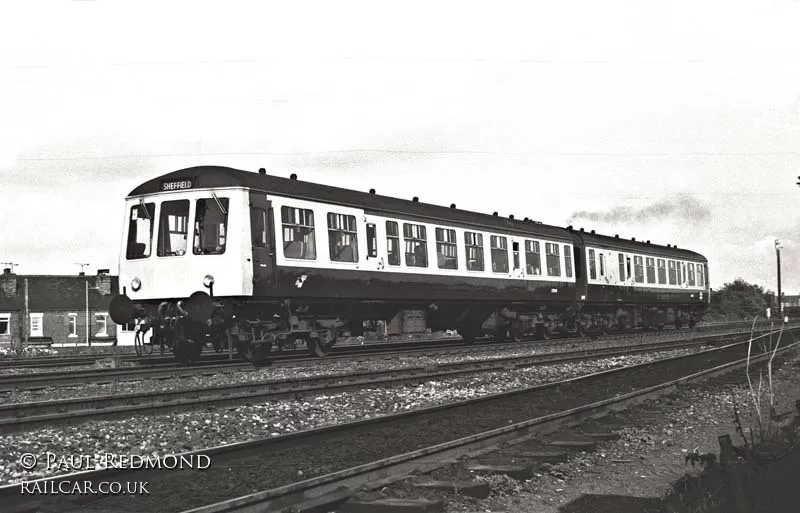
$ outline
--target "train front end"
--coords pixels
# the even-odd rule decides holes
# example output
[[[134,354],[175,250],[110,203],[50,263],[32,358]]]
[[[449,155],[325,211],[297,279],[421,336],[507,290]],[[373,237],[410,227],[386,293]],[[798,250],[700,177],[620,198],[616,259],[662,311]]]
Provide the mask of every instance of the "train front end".
[[[137,348],[144,334],[152,330],[149,344],[163,344],[173,351],[178,362],[192,363],[209,341],[218,351],[226,345],[233,300],[252,294],[252,267],[245,265],[251,254],[244,255],[244,248],[250,251],[248,194],[245,189],[233,187],[197,188],[191,177],[162,181],[156,190],[137,194],[138,188],[126,199],[124,224],[119,266],[120,294],[112,299],[109,313],[117,324],[137,323]]]

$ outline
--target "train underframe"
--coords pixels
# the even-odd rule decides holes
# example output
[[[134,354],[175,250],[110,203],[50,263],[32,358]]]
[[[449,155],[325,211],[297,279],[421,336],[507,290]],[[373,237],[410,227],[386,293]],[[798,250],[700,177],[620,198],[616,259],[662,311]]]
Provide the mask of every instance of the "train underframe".
[[[356,336],[363,334],[363,321],[391,319],[399,311],[405,309],[425,309],[428,326],[433,331],[456,330],[468,342],[487,335],[498,341],[517,341],[523,338],[547,339],[552,335],[595,336],[623,332],[637,328],[645,330],[659,330],[668,325],[692,327],[702,319],[702,306],[615,305],[555,304],[547,305],[443,302],[437,303],[364,301],[352,300],[304,301],[296,299],[212,298],[206,296],[202,301],[190,299],[185,301],[142,302],[135,306],[135,316],[144,321],[139,328],[142,336],[151,332],[150,344],[159,344],[170,348],[179,362],[189,364],[195,361],[208,344],[218,351],[226,351],[230,344],[241,357],[254,363],[268,362],[271,355],[305,347],[312,356],[323,357],[327,355],[343,335]]]

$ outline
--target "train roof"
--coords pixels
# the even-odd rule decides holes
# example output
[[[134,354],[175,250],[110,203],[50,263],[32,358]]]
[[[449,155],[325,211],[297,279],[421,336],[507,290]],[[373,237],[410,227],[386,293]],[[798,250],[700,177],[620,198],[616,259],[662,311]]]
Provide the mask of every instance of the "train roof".
[[[414,218],[422,218],[497,230],[544,237],[564,241],[571,241],[579,234],[587,243],[605,247],[615,247],[625,251],[647,253],[680,258],[706,259],[701,255],[690,251],[581,232],[572,232],[564,228],[540,223],[532,220],[527,221],[469,211],[336,187],[260,173],[219,166],[197,166],[168,173],[145,182],[131,191],[128,197],[133,197],[161,193],[165,182],[191,182],[190,190],[232,187],[241,187],[261,191],[266,193],[311,201],[319,201],[364,209],[370,211]]]
[[[583,232],[577,232],[581,237],[583,241],[586,245],[616,250],[621,251],[655,256],[697,260],[705,263],[708,260],[702,255],[693,251],[669,246],[670,247],[657,244],[653,244],[648,241],[637,241],[598,234]]]

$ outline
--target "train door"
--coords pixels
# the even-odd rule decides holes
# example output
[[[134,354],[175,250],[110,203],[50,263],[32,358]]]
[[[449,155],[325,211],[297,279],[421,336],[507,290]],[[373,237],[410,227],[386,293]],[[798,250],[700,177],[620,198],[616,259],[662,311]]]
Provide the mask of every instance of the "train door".
[[[386,241],[385,225],[380,219],[370,215],[364,215],[365,224],[366,246],[366,255],[364,265],[359,268],[372,271],[384,271],[386,263],[386,243],[381,244],[381,241]]]
[[[265,194],[250,193],[250,208],[251,238],[252,257],[251,257],[253,269],[253,295],[263,294],[267,288],[275,285],[275,246],[274,217],[271,202],[267,200]]]
[[[513,239],[511,241],[512,256],[511,277],[517,279],[524,279],[524,270],[521,265],[520,245],[520,241]]]

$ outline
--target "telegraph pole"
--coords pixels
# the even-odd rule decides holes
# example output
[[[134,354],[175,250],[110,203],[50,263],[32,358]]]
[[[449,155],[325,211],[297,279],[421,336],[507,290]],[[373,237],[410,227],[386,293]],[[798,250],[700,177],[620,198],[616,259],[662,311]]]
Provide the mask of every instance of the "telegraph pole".
[[[780,254],[780,250],[782,247],[780,239],[776,239],[775,244],[777,259],[777,279],[778,311],[781,321],[783,318],[782,302],[781,289],[781,275]]]

